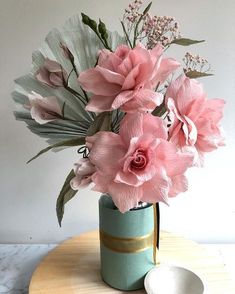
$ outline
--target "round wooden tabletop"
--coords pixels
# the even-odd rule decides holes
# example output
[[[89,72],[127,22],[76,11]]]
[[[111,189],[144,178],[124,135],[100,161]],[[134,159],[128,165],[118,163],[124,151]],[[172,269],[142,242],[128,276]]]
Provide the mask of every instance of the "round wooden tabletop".
[[[29,294],[73,294],[77,293],[81,294],[98,293],[127,293],[125,292],[116,290],[111,288],[104,283],[100,277],[99,250],[99,238],[98,231],[93,231],[81,235],[68,240],[62,243],[49,253],[39,265],[35,271],[32,277],[29,288]],[[223,263],[219,256],[211,255],[201,246],[196,243],[170,233],[165,232],[161,232],[160,243],[160,251],[157,255],[160,263],[177,265],[185,267],[193,271],[201,277],[207,289],[206,293],[215,294],[235,294],[235,287],[232,280],[227,272]],[[144,289],[139,291],[132,291],[132,293],[145,293]]]

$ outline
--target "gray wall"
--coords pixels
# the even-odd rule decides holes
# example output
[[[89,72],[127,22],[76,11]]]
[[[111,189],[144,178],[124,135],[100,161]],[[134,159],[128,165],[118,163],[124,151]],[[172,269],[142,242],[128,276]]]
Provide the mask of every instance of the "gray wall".
[[[125,0],[117,1],[99,0],[49,0],[0,0],[0,157],[0,243],[8,242],[17,243],[57,242],[66,238],[97,227],[98,223],[97,202],[99,195],[88,190],[83,191],[67,206],[62,229],[58,226],[55,213],[55,201],[65,177],[73,164],[77,160],[75,150],[71,149],[57,154],[50,153],[28,165],[24,164],[30,157],[46,146],[45,142],[28,131],[24,124],[15,121],[12,113],[14,106],[10,94],[13,89],[13,80],[17,77],[28,72],[30,68],[32,51],[39,46],[50,29],[62,25],[67,18],[82,11],[93,17],[101,17],[111,29],[120,29],[118,18],[122,16],[122,12],[129,2]],[[207,242],[235,242],[235,210],[234,173],[235,155],[234,151],[235,143],[235,121],[234,117],[235,99],[235,2],[231,0],[195,0],[159,0],[154,2],[152,11],[164,15],[173,15],[181,22],[181,29],[185,36],[197,39],[207,39],[206,43],[186,49],[199,54],[209,59],[215,72],[215,77],[203,79],[206,91],[211,98],[218,97],[225,98],[227,102],[223,125],[225,129],[227,138],[227,146],[207,156],[206,164],[204,169],[194,169],[189,172],[190,189],[187,193],[183,194],[172,200],[170,208],[161,205],[162,214],[161,219],[163,229],[177,232],[195,240]],[[174,47],[168,52],[178,58],[183,56],[184,50]]]

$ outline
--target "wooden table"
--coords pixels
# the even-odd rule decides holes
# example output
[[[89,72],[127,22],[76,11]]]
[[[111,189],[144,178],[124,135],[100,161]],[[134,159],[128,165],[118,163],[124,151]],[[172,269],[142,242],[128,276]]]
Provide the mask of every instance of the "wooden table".
[[[68,294],[109,293],[126,293],[126,292],[115,290],[107,286],[101,279],[99,269],[99,242],[98,231],[94,231],[75,237],[64,242],[51,251],[39,265],[33,275],[30,283],[29,294]],[[161,232],[160,245],[160,252],[158,256],[161,263],[173,264],[182,266],[192,270],[198,274],[203,280],[207,288],[207,293],[214,294],[235,294],[235,286],[229,275],[226,271],[223,262],[219,257],[209,253],[201,246],[196,243],[166,232]],[[145,293],[144,290],[130,292],[133,293]]]

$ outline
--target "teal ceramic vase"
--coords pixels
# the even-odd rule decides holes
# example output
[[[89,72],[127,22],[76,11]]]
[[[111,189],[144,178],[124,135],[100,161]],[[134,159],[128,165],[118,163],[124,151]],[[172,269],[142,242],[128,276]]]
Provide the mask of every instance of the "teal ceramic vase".
[[[154,236],[154,214],[153,205],[147,205],[147,206],[129,211],[123,214],[116,208],[111,198],[107,195],[102,195],[99,201],[99,214],[100,236],[101,275],[103,280],[112,287],[124,291],[142,289],[144,286],[144,278],[148,271],[154,267],[154,248],[156,240]]]

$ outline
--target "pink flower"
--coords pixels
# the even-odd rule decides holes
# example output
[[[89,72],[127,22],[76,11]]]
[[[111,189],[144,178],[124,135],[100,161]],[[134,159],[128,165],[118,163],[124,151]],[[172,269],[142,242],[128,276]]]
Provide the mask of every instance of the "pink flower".
[[[30,109],[31,117],[37,122],[40,124],[44,124],[62,117],[62,112],[56,97],[43,97],[39,94],[33,91],[32,92],[32,93],[28,95],[30,105],[28,107],[28,105],[25,107]]]
[[[67,74],[60,64],[57,62],[46,58],[44,62],[44,64],[39,70],[36,76],[36,77],[40,82],[45,84],[51,87],[59,87],[64,86],[64,83],[67,79]]]
[[[225,101],[221,99],[213,99],[207,100],[206,93],[204,92],[201,84],[195,80],[187,78],[184,74],[169,86],[166,95],[166,99],[168,108],[174,116],[172,125],[170,128],[170,140],[175,144],[181,148],[189,147],[193,147],[196,152],[196,156],[199,156],[197,164],[202,164],[200,162],[203,158],[203,153],[212,151],[220,146],[224,145],[224,139],[221,134],[221,129],[219,125],[219,122],[223,116],[223,109]]]
[[[91,178],[93,174],[96,170],[95,166],[92,164],[88,158],[81,158],[77,164],[75,164],[74,173],[75,171],[75,177],[71,180],[70,184],[72,189],[75,190],[79,190],[79,189],[87,187],[92,182]]]
[[[159,44],[151,50],[147,50],[143,45],[139,44],[133,49],[121,44],[113,53],[105,49],[100,52],[98,64],[95,68],[89,69],[81,73],[79,77],[79,81],[85,90],[94,93],[86,108],[88,111],[99,112],[108,111],[119,108],[124,112],[147,111],[151,111],[161,104],[163,99],[163,94],[155,92],[156,85],[161,84],[179,65],[175,60],[162,57],[163,49]]]
[[[90,150],[89,160],[96,166],[97,170],[92,176],[92,180],[95,184],[93,190],[110,194],[114,202],[121,212],[125,212],[134,207],[141,201],[154,203],[159,201],[168,202],[168,196],[173,196],[187,189],[187,182],[183,174],[192,162],[192,157],[189,155],[178,153],[176,147],[171,143],[167,141],[167,129],[164,123],[161,119],[150,114],[138,113],[126,115],[121,123],[119,134],[108,132],[100,132],[86,139],[87,146]]]

